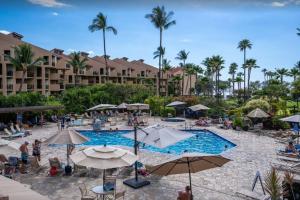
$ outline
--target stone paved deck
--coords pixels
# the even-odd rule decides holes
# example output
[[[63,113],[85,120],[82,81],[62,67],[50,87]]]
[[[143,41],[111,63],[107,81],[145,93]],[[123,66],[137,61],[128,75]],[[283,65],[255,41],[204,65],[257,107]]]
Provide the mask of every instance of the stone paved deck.
[[[244,188],[250,189],[257,170],[264,175],[270,168],[270,164],[276,160],[275,149],[282,146],[272,138],[264,136],[260,136],[247,132],[240,132],[232,130],[224,130],[213,127],[206,128],[235,143],[237,146],[224,153],[223,155],[233,160],[222,167],[197,173],[192,175],[193,191],[195,199],[208,200],[236,200],[242,199],[234,194]],[[78,189],[78,185],[83,182],[91,187],[101,183],[101,178],[57,177],[47,177],[44,172],[37,175],[26,175],[18,176],[16,179],[24,183],[31,185],[32,189],[55,200],[72,199],[80,199],[80,193]],[[183,174],[159,178],[151,178],[151,185],[137,190],[134,190],[122,184],[120,179],[117,186],[126,189],[126,199],[131,200],[161,200],[176,199],[177,192],[183,189],[185,185],[188,185],[188,174]],[[57,128],[55,124],[51,124],[42,129],[40,128],[33,129],[33,135],[25,138],[16,139],[19,142],[26,140],[30,142],[37,138],[44,138],[48,137],[56,132]],[[65,161],[65,148],[58,148],[43,146],[42,151],[43,163],[48,166],[47,158],[56,156]],[[142,150],[140,154],[142,162],[150,164],[155,164],[170,157],[170,155],[163,155],[159,153],[155,153]],[[185,123],[171,123],[162,122],[156,118],[152,118],[149,124],[159,123],[163,123],[176,128],[184,128]],[[118,124],[119,129],[129,129],[124,124]]]

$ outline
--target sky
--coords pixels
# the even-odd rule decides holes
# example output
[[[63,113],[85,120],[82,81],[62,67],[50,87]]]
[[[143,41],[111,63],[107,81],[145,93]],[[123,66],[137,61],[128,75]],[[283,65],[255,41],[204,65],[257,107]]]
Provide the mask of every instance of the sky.
[[[176,20],[176,25],[163,32],[163,45],[166,49],[166,58],[171,61],[171,65],[176,66],[180,62],[174,58],[181,49],[190,52],[187,61],[200,65],[205,58],[214,55],[221,55],[225,61],[225,68],[222,72],[222,79],[229,79],[228,66],[235,61],[240,67],[243,62],[243,54],[237,48],[238,42],[243,39],[249,39],[253,45],[252,49],[247,52],[247,57],[256,59],[260,69],[255,69],[252,76],[252,80],[263,80],[261,69],[275,70],[277,68],[292,68],[300,58],[300,39],[295,28],[300,27],[300,0],[182,0],[87,0],[83,1],[77,0],[1,0],[0,11],[0,32],[18,32],[24,36],[23,40],[47,49],[59,48],[65,50],[65,54],[74,51],[83,51],[88,52],[92,55],[103,55],[103,46],[101,32],[91,32],[87,29],[95,16],[100,12],[104,13],[107,17],[109,25],[113,26],[118,30],[118,34],[107,33],[107,53],[111,58],[126,57],[130,60],[143,59],[149,64],[158,66],[158,60],[153,60],[153,53],[159,45],[159,32],[149,20],[145,18],[146,14],[151,13],[152,7],[164,5],[166,10],[175,12],[172,19]]]

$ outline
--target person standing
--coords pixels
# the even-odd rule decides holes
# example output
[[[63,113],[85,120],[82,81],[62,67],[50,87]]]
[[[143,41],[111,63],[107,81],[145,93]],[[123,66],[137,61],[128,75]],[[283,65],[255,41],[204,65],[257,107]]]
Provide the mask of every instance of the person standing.
[[[38,161],[41,161],[41,143],[40,141],[36,139],[34,143],[32,144],[33,150],[32,155],[37,158]]]
[[[21,169],[21,173],[26,173],[26,166],[28,163],[28,154],[29,156],[28,145],[29,144],[26,140],[25,143],[21,145],[19,149],[21,152],[21,158],[22,162]]]

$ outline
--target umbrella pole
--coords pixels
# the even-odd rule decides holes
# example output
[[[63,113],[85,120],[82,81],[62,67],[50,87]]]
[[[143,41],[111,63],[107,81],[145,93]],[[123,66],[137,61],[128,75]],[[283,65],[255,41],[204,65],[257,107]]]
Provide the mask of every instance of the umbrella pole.
[[[131,187],[135,189],[137,189],[150,184],[150,182],[146,180],[140,179],[138,177],[138,163],[136,160],[135,165],[135,176],[134,178],[123,181],[124,184]],[[134,124],[134,152],[136,156],[137,154],[137,144],[138,146],[137,137],[137,124]]]
[[[70,147],[69,149],[69,144],[67,144],[67,166],[69,166],[69,151]]]
[[[190,162],[188,159],[188,163],[189,177],[189,181],[191,192],[191,199],[192,197],[192,186],[191,177],[190,166]]]

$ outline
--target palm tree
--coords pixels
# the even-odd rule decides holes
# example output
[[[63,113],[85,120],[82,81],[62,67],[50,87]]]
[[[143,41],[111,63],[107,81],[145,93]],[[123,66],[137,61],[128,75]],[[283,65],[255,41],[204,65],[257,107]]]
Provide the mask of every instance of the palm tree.
[[[161,55],[163,59],[164,56],[165,54],[165,48],[163,47],[158,47],[156,51],[154,52],[153,53],[154,56],[153,59],[159,58]]]
[[[234,92],[235,88],[235,80],[234,82],[235,78],[235,75],[237,71],[238,65],[235,63],[231,63],[229,69],[229,74],[232,75],[232,80],[231,78],[232,86],[232,94]]]
[[[88,28],[91,32],[100,31],[102,30],[103,42],[104,55],[106,71],[106,78],[108,81],[108,71],[109,71],[107,63],[107,57],[108,59],[106,52],[106,31],[110,32],[111,30],[115,36],[117,33],[117,29],[112,26],[108,26],[107,21],[107,15],[106,17],[103,13],[99,12],[97,16],[93,19],[92,23]]]
[[[288,69],[284,68],[280,68],[282,69],[276,69],[276,72],[280,79],[281,85],[283,82],[283,77],[287,75],[288,75]]]
[[[266,81],[266,75],[267,69],[265,68],[263,68],[261,72],[263,72],[264,76],[264,80]]]
[[[242,89],[241,88],[241,84],[243,81],[242,76],[237,76],[235,80],[236,83],[237,81],[238,86],[238,90]]]
[[[70,54],[70,58],[71,58],[69,62],[68,60],[68,64],[70,64],[73,68],[75,71],[75,86],[77,85],[78,73],[81,70],[85,69],[87,66],[86,61],[87,63],[88,59],[86,57],[82,58],[81,59],[80,52],[74,52]]]
[[[163,59],[162,62],[162,66],[163,78],[165,74],[166,73],[172,68],[170,64],[171,61],[166,60],[168,59]],[[166,96],[168,96],[168,75],[167,73],[166,82]]]
[[[299,69],[295,67],[289,70],[291,71],[289,72],[290,74],[293,78],[294,82],[296,81],[297,76],[299,76],[300,72],[299,74]]]
[[[31,68],[37,67],[43,60],[43,58],[39,57],[36,59],[34,59],[34,54],[32,50],[30,45],[26,44],[21,44],[21,45],[14,47],[14,57],[9,56],[8,58],[11,64],[18,70],[22,70],[22,77],[20,86],[18,90],[18,92],[21,92],[24,83],[27,70]]]
[[[268,172],[265,179],[264,186],[265,189],[268,194],[270,195],[271,199],[272,200],[279,200],[282,194],[281,181],[277,171],[273,168]]]
[[[297,68],[298,68],[299,72],[300,70],[300,61],[299,61],[293,66]]]
[[[217,55],[218,56],[213,56],[211,57],[209,62],[212,68],[212,71],[215,72],[215,77],[216,85],[215,92],[217,96],[217,100],[219,103],[219,81],[221,80],[219,80],[221,68],[222,70],[224,67],[223,65],[225,62],[221,56]]]
[[[176,24],[176,21],[171,19],[174,14],[174,12],[166,12],[164,6],[160,7],[158,6],[154,8],[153,8],[151,14],[147,14],[145,17],[148,19],[154,24],[155,28],[159,29],[160,36],[160,40],[159,45],[160,49],[162,49],[162,38],[163,30],[166,30],[171,26]],[[159,58],[159,65],[158,80],[157,95],[160,95],[160,85],[161,69],[162,55],[160,55]]]
[[[186,50],[182,50],[176,55],[178,56],[174,58],[182,61],[183,76],[182,74],[182,95],[184,95],[184,80],[186,63],[187,57],[188,59],[189,52],[184,51]]]
[[[250,88],[249,90],[251,75],[251,70],[255,68],[259,68],[259,66],[257,66],[256,61],[255,59],[247,59],[246,62],[245,66],[248,70],[248,77],[247,81],[248,81],[247,85],[248,89],[248,93],[250,96]]]
[[[174,92],[176,96],[179,95],[180,95],[181,90],[180,86],[180,82],[182,79],[182,77],[178,75],[171,78],[173,79],[171,80],[174,84]],[[176,92],[177,91],[179,92]]]
[[[186,85],[186,89],[187,91],[187,86],[189,85],[189,94],[191,97],[192,87],[191,89],[192,76],[197,74],[197,68],[200,67],[192,63],[188,63],[187,65],[186,63],[186,68],[185,70],[187,75],[189,79],[188,80],[188,81],[190,83]]]
[[[300,36],[300,28],[297,28],[297,32],[298,30],[297,35]]]
[[[238,47],[237,48],[241,50],[239,51],[243,51],[244,55],[244,62],[243,66],[244,70],[244,102],[246,99],[246,69],[244,65],[246,64],[246,51],[247,49],[251,49],[252,47],[252,42],[251,44],[250,40],[246,39],[241,40],[238,44]]]

